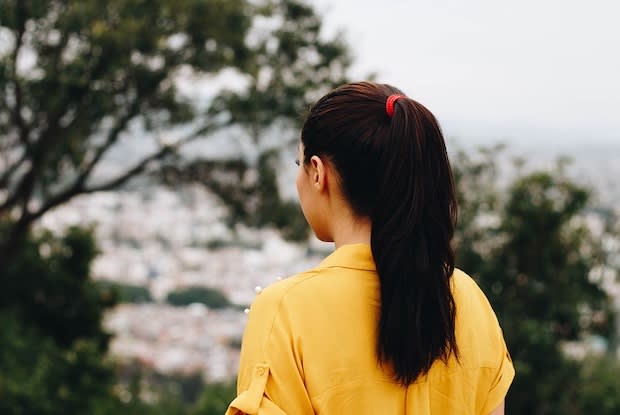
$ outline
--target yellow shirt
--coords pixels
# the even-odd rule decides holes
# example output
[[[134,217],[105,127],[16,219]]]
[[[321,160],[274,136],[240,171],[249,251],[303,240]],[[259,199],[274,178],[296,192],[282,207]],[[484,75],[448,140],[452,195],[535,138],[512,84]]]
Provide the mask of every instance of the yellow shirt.
[[[456,334],[460,355],[460,364],[452,356],[446,364],[437,360],[426,375],[419,378],[407,388],[400,386],[376,363],[376,330],[379,308],[379,283],[370,247],[363,244],[341,246],[316,268],[274,284],[259,294],[252,305],[242,344],[240,368],[237,387],[238,395],[231,404],[226,414],[292,415],[387,414],[393,415],[462,414],[488,414],[501,404],[514,377],[514,370],[496,317],[485,296],[473,280],[463,272],[456,270],[451,281],[457,309]]]

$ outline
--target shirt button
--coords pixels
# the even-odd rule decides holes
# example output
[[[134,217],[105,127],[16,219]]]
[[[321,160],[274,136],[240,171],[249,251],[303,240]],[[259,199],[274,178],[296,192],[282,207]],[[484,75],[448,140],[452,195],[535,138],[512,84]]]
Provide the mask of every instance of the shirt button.
[[[259,367],[258,369],[257,367],[257,372],[258,376],[264,376],[265,372],[265,368],[261,367]]]

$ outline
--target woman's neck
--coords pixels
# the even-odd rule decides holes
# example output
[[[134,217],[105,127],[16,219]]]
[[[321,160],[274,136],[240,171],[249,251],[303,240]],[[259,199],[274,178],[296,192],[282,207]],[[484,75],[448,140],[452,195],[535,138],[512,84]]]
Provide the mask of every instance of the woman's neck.
[[[366,217],[360,218],[349,216],[345,217],[337,218],[333,222],[332,233],[336,249],[343,245],[362,243],[370,245],[371,241],[371,227],[372,227],[370,219]]]

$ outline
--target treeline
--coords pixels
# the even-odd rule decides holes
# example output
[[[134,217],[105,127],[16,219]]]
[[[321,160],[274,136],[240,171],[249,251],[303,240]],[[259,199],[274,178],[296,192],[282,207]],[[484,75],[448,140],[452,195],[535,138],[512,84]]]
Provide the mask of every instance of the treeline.
[[[231,303],[223,292],[215,288],[199,286],[191,286],[172,291],[166,295],[165,303],[174,306],[187,306],[193,304],[202,304],[212,309],[237,308],[242,308],[242,306]],[[154,302],[149,289],[143,286],[122,283],[102,280],[96,280],[94,283],[95,288],[99,291],[101,296],[114,299],[115,303],[127,303],[138,304]]]

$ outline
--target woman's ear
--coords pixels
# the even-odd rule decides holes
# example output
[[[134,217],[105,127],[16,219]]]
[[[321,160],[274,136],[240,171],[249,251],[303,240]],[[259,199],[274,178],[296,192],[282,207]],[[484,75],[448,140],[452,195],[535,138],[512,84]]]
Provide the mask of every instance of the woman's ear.
[[[322,191],[327,188],[327,166],[320,157],[315,155],[311,157],[310,161],[311,169],[311,184],[315,190]]]

